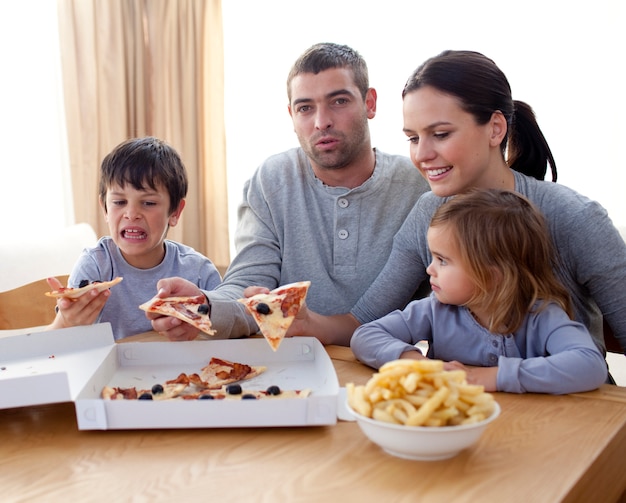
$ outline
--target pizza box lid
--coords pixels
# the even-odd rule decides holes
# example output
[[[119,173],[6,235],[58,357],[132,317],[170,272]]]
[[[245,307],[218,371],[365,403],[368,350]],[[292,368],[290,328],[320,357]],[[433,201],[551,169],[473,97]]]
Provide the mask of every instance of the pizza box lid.
[[[76,327],[60,330],[29,333],[0,338],[0,408],[7,408],[72,401],[94,371],[111,351],[114,341],[110,323],[81,327]]]
[[[116,344],[109,323],[0,338],[0,408],[5,408],[71,401],[75,404],[78,427],[82,430],[178,428],[259,427],[327,425],[336,424],[339,387],[337,377],[330,358],[319,341],[311,337],[286,338],[275,353],[263,338],[180,342],[136,342]],[[248,364],[266,366],[266,371],[255,378],[241,382],[243,389],[262,390],[273,384],[284,390],[311,389],[309,397],[259,400],[172,400],[154,401],[132,400],[103,400],[99,396],[104,385],[148,389],[154,384],[176,378],[181,372],[194,373],[207,364],[212,356]]]

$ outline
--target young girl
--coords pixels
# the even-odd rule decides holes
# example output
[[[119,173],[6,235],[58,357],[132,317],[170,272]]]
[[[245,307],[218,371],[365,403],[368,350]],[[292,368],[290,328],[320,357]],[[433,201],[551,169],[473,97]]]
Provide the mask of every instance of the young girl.
[[[554,274],[555,255],[544,217],[527,199],[510,191],[494,190],[470,190],[443,204],[434,214],[427,233],[428,245],[433,258],[427,269],[433,294],[428,298],[412,302],[402,311],[395,311],[376,321],[363,325],[355,331],[351,341],[351,349],[362,362],[377,368],[388,361],[400,358],[424,358],[414,345],[423,339],[429,343],[428,358],[446,360],[446,369],[461,368],[467,371],[469,382],[484,385],[487,391],[532,392],[561,394],[591,390],[601,385],[607,377],[607,365],[585,326],[571,319],[573,312],[569,294]]]

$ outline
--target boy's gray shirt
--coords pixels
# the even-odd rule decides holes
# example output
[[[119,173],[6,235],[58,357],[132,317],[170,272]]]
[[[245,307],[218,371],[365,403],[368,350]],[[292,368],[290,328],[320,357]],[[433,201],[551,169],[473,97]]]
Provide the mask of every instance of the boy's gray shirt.
[[[238,210],[238,224],[235,239],[237,252],[220,286],[214,292],[206,292],[212,303],[211,320],[219,334],[229,333],[232,338],[258,332],[257,326],[241,304],[232,301],[242,297],[244,289],[249,286],[263,286],[271,289],[293,282],[310,280],[311,284],[306,302],[313,311],[325,315],[347,313],[375,279],[387,260],[391,249],[393,237],[417,200],[430,187],[407,157],[386,154],[377,150],[374,173],[362,185],[353,189],[327,186],[315,176],[309,160],[301,148],[295,148],[268,158],[244,185],[243,198]]]
[[[163,278],[178,276],[187,279],[203,290],[212,290],[222,281],[219,272],[209,259],[192,248],[177,242],[165,240],[164,244],[166,252],[163,261],[152,269],[139,269],[132,266],[125,260],[112,238],[107,236],[100,239],[95,247],[84,250],[74,267],[68,281],[69,286],[77,287],[82,280],[95,281],[107,281],[119,276],[123,277],[123,281],[111,288],[111,294],[96,322],[111,322],[114,338],[118,339],[128,336],[153,330],[150,320],[138,306],[154,297],[157,293],[156,283]]]
[[[576,319],[588,328],[597,346],[604,351],[603,324],[603,314],[622,346],[626,348],[626,245],[602,206],[569,188],[552,182],[542,181],[515,172],[515,191],[525,196],[535,204],[546,218],[559,259],[559,263],[555,271],[572,296]],[[400,307],[409,300],[417,285],[428,278],[426,270],[431,258],[426,239],[427,230],[433,214],[446,199],[429,192],[419,200],[394,239],[394,245],[389,260],[380,275],[352,310],[352,314],[362,323],[373,321]]]

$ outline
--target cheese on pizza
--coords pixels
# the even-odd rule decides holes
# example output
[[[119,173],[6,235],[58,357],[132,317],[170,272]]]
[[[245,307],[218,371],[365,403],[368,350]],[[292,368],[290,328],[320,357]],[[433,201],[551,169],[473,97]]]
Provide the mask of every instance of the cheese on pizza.
[[[204,295],[188,297],[173,297],[161,298],[157,296],[138,307],[147,312],[162,314],[162,315],[175,317],[190,324],[199,330],[209,335],[213,335],[217,332],[211,328],[212,326],[209,315],[209,306]]]
[[[260,294],[238,300],[245,305],[248,311],[254,318],[258,325],[261,332],[273,350],[277,350],[304,302],[310,285],[310,281],[302,281],[281,286],[266,294]]]
[[[220,389],[222,386],[242,380],[252,379],[267,369],[264,367],[255,367],[244,364],[213,357],[210,361],[208,365],[201,369],[200,378],[205,384],[205,388],[210,389]]]
[[[267,369],[263,366],[253,366],[213,357],[206,366],[201,369],[200,374],[195,373],[191,374],[180,373],[178,377],[161,384],[156,384],[149,390],[138,390],[133,387],[128,388],[105,386],[102,391],[101,395],[103,399],[118,400],[138,399],[161,400],[176,398],[183,398],[187,399],[194,398],[209,398],[224,398],[223,394],[234,395],[241,394],[241,387],[237,384],[238,389],[228,387],[240,381],[249,380],[261,374]],[[276,395],[282,392],[275,386],[270,386],[265,392],[249,392],[256,393],[259,398],[261,393]]]

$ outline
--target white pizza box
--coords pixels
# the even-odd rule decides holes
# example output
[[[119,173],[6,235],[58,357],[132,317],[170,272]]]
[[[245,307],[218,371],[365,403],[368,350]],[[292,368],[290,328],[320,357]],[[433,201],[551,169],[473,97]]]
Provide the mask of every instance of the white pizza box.
[[[330,358],[319,341],[311,337],[286,338],[275,353],[263,338],[180,342],[131,342],[117,345],[114,341],[109,323],[0,338],[0,409],[70,401],[75,403],[78,427],[82,430],[179,428],[258,427],[329,425],[337,422],[338,380]],[[311,389],[311,394],[305,398],[242,400],[102,400],[100,394],[104,385],[148,389],[154,384],[175,378],[181,373],[198,373],[212,357],[216,357],[267,368],[260,376],[241,382],[243,389],[264,390],[272,384],[284,390]]]

